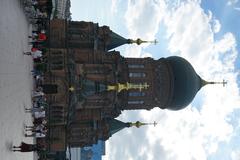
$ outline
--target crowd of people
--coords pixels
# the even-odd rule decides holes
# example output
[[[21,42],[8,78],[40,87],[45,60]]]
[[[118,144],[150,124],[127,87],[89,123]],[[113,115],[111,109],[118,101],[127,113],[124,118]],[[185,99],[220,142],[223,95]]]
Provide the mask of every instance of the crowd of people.
[[[43,82],[44,78],[44,73],[46,70],[46,61],[45,55],[47,50],[47,46],[46,46],[48,39],[47,33],[48,29],[49,15],[48,8],[49,10],[49,5],[48,0],[23,0],[22,5],[23,3],[23,8],[28,18],[31,22],[34,30],[33,30],[31,35],[29,35],[29,43],[31,50],[23,53],[24,55],[32,57],[34,63],[34,67],[31,72],[33,76],[35,83],[34,89],[32,92],[32,106],[27,106],[29,107],[24,109],[26,113],[30,113],[34,119],[32,125],[26,125],[24,129],[25,137],[35,137],[37,141],[33,144],[30,144],[23,142],[18,146],[13,146],[11,151],[17,152],[15,151],[22,152],[29,152],[36,151],[41,155],[41,153],[46,151],[46,143],[45,139],[48,133],[48,122],[47,113],[49,105],[48,105],[46,97],[41,86]],[[40,156],[39,155],[39,159],[45,159]]]
[[[52,2],[48,0],[22,0],[22,4],[26,15],[30,22],[34,24],[42,24],[41,19],[47,19],[51,12],[52,8]]]

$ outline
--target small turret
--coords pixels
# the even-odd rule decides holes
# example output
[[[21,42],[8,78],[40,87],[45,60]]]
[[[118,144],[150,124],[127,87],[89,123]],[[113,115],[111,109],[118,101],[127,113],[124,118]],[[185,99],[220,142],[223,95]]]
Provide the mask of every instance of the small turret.
[[[151,125],[155,126],[158,124],[154,121],[153,123],[143,123],[139,121],[135,122],[136,123],[130,122],[124,122],[114,119],[110,119],[108,123],[109,123],[109,132],[110,136],[121,130],[125,128],[133,127],[134,126],[138,128],[145,125]]]
[[[109,40],[106,44],[106,49],[109,50],[110,50],[125,44],[130,44],[137,43],[135,44],[139,45],[143,43],[151,43],[156,44],[157,42],[157,40],[152,41],[148,41],[142,40],[139,38],[135,40],[131,39],[127,39],[117,34],[116,33],[111,31],[109,35]]]

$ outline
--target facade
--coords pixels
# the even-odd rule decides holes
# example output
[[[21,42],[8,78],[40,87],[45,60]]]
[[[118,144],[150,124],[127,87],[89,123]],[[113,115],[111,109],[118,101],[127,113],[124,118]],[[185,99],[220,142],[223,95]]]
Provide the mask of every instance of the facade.
[[[143,109],[150,110],[155,107],[163,109],[177,110],[182,109],[188,105],[193,99],[197,93],[204,85],[215,83],[205,81],[198,76],[189,62],[180,57],[173,57],[161,58],[157,60],[150,58],[126,58],[120,55],[119,51],[111,50],[121,45],[134,43],[139,44],[147,42],[139,39],[135,40],[124,38],[110,30],[110,28],[106,26],[99,27],[97,23],[57,20],[53,20],[50,24],[50,35],[49,39],[50,49],[47,55],[48,62],[47,66],[48,70],[43,86],[44,91],[47,95],[50,106],[49,112],[51,121],[50,126],[50,138],[52,142],[50,146],[51,150],[57,151],[65,149],[66,145],[73,147],[79,147],[90,146],[100,140],[106,140],[118,131],[124,128],[134,126],[138,127],[146,124],[141,122],[131,123],[126,123],[113,119],[120,115],[123,110],[130,110]]]

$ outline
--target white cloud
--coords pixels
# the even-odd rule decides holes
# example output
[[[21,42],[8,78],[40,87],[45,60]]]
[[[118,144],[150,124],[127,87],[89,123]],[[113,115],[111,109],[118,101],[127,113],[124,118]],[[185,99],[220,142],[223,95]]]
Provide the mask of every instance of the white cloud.
[[[132,46],[126,46],[126,48],[124,52],[124,56],[127,57],[137,58],[140,57],[152,57],[151,53],[150,53],[143,51],[143,48],[139,46],[135,45],[130,45]]]
[[[197,143],[200,151],[204,151],[202,155],[204,157],[215,152],[218,148],[219,142],[230,140],[233,130],[233,126],[226,120],[234,110],[234,109],[239,108],[240,102],[236,79],[237,79],[237,74],[234,70],[234,65],[237,56],[236,43],[235,37],[230,33],[226,33],[221,40],[215,42],[213,37],[215,33],[219,31],[220,27],[211,26],[212,17],[212,13],[206,15],[198,3],[189,2],[181,5],[176,10],[172,16],[165,20],[168,28],[168,36],[170,40],[169,46],[169,50],[173,53],[180,55],[188,59],[195,67],[201,75],[207,79],[222,79],[223,75],[230,83],[226,88],[219,88],[215,87],[212,89],[209,85],[200,92],[202,92],[204,101],[201,109],[199,113],[199,118],[197,122],[193,119],[189,124],[193,124],[195,131],[199,131],[197,136],[193,136],[198,140],[203,143]],[[202,159],[192,155],[190,151],[188,159]],[[185,116],[177,120],[179,121],[184,121]],[[227,96],[230,91],[233,96]],[[218,19],[213,21],[218,23]],[[185,128],[182,125],[181,128]],[[191,137],[187,138],[191,140]]]
[[[236,4],[237,2],[238,4],[238,0],[227,0],[227,5],[231,6]]]
[[[116,14],[118,12],[117,8],[118,10],[117,6],[118,4],[118,0],[111,0],[111,5],[110,10],[112,14]]]
[[[124,56],[128,57],[132,57],[136,58],[137,57],[141,57],[142,52],[142,48],[136,45],[132,45],[130,46],[126,46],[126,51],[124,52]]]
[[[213,43],[213,36],[208,36],[212,34],[211,29],[210,23],[211,19],[211,11],[208,16],[204,12],[201,8],[200,8],[198,3],[190,2],[188,3],[183,3],[173,12],[172,12],[170,16],[165,18],[165,23],[167,26],[167,36],[169,39],[169,48],[170,52],[176,54],[177,52],[181,55],[183,55],[184,53],[185,58],[191,58],[200,55],[203,57],[202,54],[206,55],[211,49],[208,45]],[[198,52],[198,54],[197,54],[193,52]]]
[[[240,160],[240,150],[235,150],[237,151],[232,151],[231,156],[231,160]]]
[[[240,11],[240,7],[235,7],[234,9],[238,11]]]
[[[165,2],[163,1],[159,1],[147,0],[137,1],[129,0],[127,10],[125,14],[126,26],[129,33],[129,37],[134,38],[140,38],[144,40],[154,40],[155,35],[159,29],[159,24],[163,18],[166,8]],[[141,46],[131,45],[126,47],[126,50],[124,55],[128,57],[147,57],[145,56],[151,57],[151,55],[147,53],[147,55],[142,53],[142,48],[146,48],[149,44],[142,44]]]
[[[127,28],[131,37],[138,38],[140,35],[140,37],[145,39],[150,40],[154,39],[154,37],[158,30],[160,21],[162,20],[166,7],[164,1],[159,1],[159,3],[154,2],[153,0],[149,0],[135,1],[129,0],[128,2],[128,6],[127,10],[125,14],[125,17]]]
[[[169,41],[168,48],[172,54],[182,56],[191,62],[198,73],[206,80],[221,80],[224,78],[228,81],[228,85],[224,88],[220,86],[206,86],[201,90],[201,100],[197,103],[201,103],[201,108],[197,108],[192,104],[186,109],[176,112],[161,110],[157,108],[150,111],[129,112],[125,112],[120,118],[126,121],[134,118],[150,122],[155,120],[159,122],[158,126],[154,128],[149,127],[140,129],[125,129],[125,131],[113,136],[108,143],[109,153],[108,159],[139,159],[150,160],[154,159],[173,160],[206,160],[208,156],[214,154],[218,149],[220,142],[229,142],[231,139],[235,130],[234,126],[230,122],[232,113],[240,107],[239,89],[237,85],[237,78],[238,74],[235,70],[234,64],[237,58],[236,39],[232,33],[225,33],[218,41],[214,40],[214,34],[220,31],[221,25],[219,21],[215,19],[211,12],[206,13],[201,7],[198,0],[179,1],[175,5],[174,9],[167,10],[168,4],[161,0],[157,2],[146,0],[144,1],[128,1],[128,9],[125,16],[130,35],[135,36],[141,35],[147,38],[151,38],[155,36],[160,26],[165,25],[167,29],[166,35]],[[130,56],[140,57],[144,54],[142,48],[135,46],[127,48],[126,56]],[[238,155],[237,152],[233,152],[232,157]],[[151,20],[153,16],[157,20]],[[158,8],[163,10],[157,12]],[[196,100],[200,98],[198,94]],[[149,31],[148,27],[153,29]],[[141,156],[136,156],[140,153]]]
[[[213,29],[214,33],[218,33],[219,32],[221,28],[221,24],[220,24],[219,20],[215,19],[213,21]]]

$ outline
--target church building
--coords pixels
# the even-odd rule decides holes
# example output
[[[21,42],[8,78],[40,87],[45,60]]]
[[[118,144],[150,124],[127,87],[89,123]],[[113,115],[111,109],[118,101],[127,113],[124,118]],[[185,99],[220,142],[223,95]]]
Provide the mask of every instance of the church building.
[[[139,127],[146,124],[141,122],[131,123],[125,123],[115,119],[120,115],[123,110],[136,110],[143,109],[150,110],[155,107],[159,107],[161,109],[178,110],[185,108],[192,101],[199,90],[207,84],[212,84],[216,82],[208,82],[202,79],[195,71],[191,64],[183,58],[175,56],[157,59],[149,58],[128,58],[121,56],[119,52],[112,49],[125,44],[131,44],[135,43],[139,45],[147,42],[140,39],[134,40],[125,38],[115,33],[107,26],[100,26],[96,23],[79,21],[51,20],[50,25],[50,33],[49,42],[50,48],[46,55],[48,60],[47,66],[48,70],[46,74],[43,86],[44,91],[47,95],[50,106],[49,112],[50,116],[50,124],[49,137],[51,141],[50,148],[54,151],[61,151],[66,149],[66,146],[79,147],[90,146],[100,140],[106,140],[121,129],[133,126]]]

